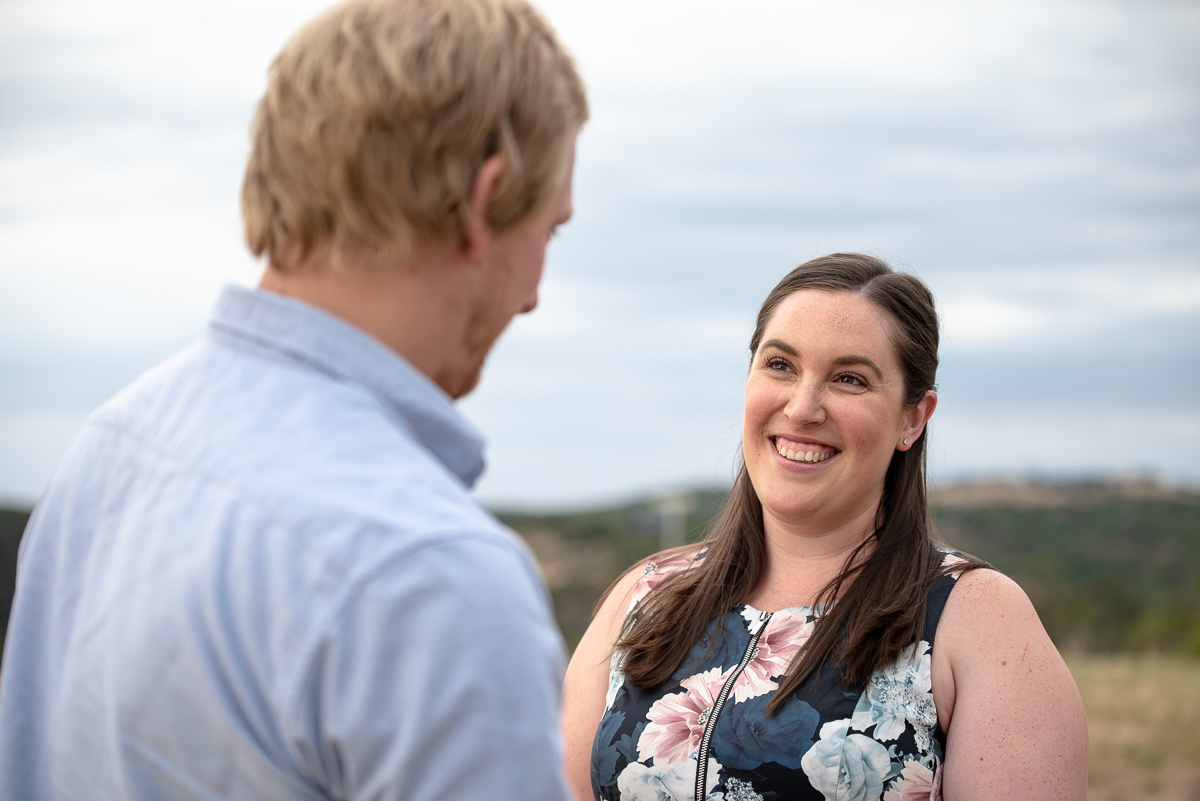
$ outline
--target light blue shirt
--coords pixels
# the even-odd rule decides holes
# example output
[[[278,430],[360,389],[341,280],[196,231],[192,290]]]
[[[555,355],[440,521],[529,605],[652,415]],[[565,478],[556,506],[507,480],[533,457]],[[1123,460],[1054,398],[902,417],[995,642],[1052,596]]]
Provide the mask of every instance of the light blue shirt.
[[[270,293],[228,287],[220,299],[206,339],[141,378],[92,415],[34,511],[21,547],[16,595],[0,677],[0,796],[27,801],[39,799],[565,799],[557,719],[563,652],[543,585],[525,545],[470,498],[467,491],[483,469],[482,440],[457,414],[448,395],[386,347],[329,314]]]

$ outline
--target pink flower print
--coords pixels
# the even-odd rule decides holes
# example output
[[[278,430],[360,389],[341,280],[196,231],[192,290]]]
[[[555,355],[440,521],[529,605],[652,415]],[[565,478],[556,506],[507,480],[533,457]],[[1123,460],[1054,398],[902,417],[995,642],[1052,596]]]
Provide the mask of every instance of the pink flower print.
[[[773,678],[785,674],[791,661],[812,634],[813,623],[809,618],[807,607],[778,612],[772,617],[756,646],[753,657],[735,683],[732,693],[734,701],[739,703],[774,690],[779,685]]]
[[[965,564],[967,560],[955,553],[947,551],[944,554],[943,560],[941,565],[943,568],[948,567],[952,567],[956,565]],[[956,579],[961,576],[961,571],[954,571],[949,574]]]
[[[883,801],[941,801],[941,764],[937,766],[936,772],[931,770],[920,762],[915,760],[907,760],[900,775],[884,795]]]
[[[644,598],[670,573],[689,567],[696,558],[696,554],[689,552],[673,554],[664,558],[650,560],[644,567],[642,575],[636,584],[632,596],[630,610]]]
[[[728,674],[715,667],[707,671],[689,677],[679,684],[686,692],[664,695],[649,708],[647,715],[649,721],[637,743],[639,761],[653,758],[656,766],[685,761],[700,744],[707,721]]]

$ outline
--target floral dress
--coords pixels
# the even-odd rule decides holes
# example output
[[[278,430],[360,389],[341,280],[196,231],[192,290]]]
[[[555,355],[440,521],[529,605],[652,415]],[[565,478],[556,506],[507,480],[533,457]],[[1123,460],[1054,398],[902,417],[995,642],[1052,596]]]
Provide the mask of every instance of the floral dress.
[[[896,663],[875,673],[866,687],[843,690],[838,669],[828,664],[808,679],[774,717],[764,713],[782,677],[811,634],[819,608],[798,607],[768,614],[742,604],[711,624],[681,668],[664,684],[646,693],[624,682],[620,653],[613,655],[605,711],[592,746],[591,775],[594,796],[605,801],[778,801],[796,799],[835,801],[907,801],[939,799],[945,736],[939,725],[930,680],[931,651],[937,625],[957,574],[940,578],[930,589],[923,639]],[[667,575],[695,564],[704,557],[685,554],[649,563],[634,593],[631,609]],[[720,623],[724,632],[709,650]],[[947,552],[946,565],[961,559]]]

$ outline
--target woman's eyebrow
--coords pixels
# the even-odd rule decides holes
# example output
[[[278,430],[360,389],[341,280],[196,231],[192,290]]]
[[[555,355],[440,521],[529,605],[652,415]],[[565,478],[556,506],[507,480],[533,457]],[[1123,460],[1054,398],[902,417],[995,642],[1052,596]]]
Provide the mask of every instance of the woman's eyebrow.
[[[782,341],[777,339],[770,339],[762,343],[760,350],[764,350],[767,348],[772,347],[782,351],[787,354],[793,356],[798,356],[798,351],[789,345]]]
[[[834,362],[836,365],[845,366],[859,365],[867,367],[876,373],[877,377],[882,381],[883,375],[882,371],[876,363],[866,356],[854,355],[849,355],[837,358]]]

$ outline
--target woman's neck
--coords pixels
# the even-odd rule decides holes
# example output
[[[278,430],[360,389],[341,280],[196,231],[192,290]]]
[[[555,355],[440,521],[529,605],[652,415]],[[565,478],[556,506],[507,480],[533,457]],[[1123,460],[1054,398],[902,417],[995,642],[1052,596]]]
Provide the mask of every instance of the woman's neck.
[[[780,520],[764,511],[765,557],[764,568],[756,587],[744,601],[756,609],[771,611],[813,604],[822,590],[842,572],[853,553],[874,532],[876,507],[872,506],[862,514],[834,528],[815,528]],[[860,562],[870,555],[869,549],[863,549],[856,558]]]

